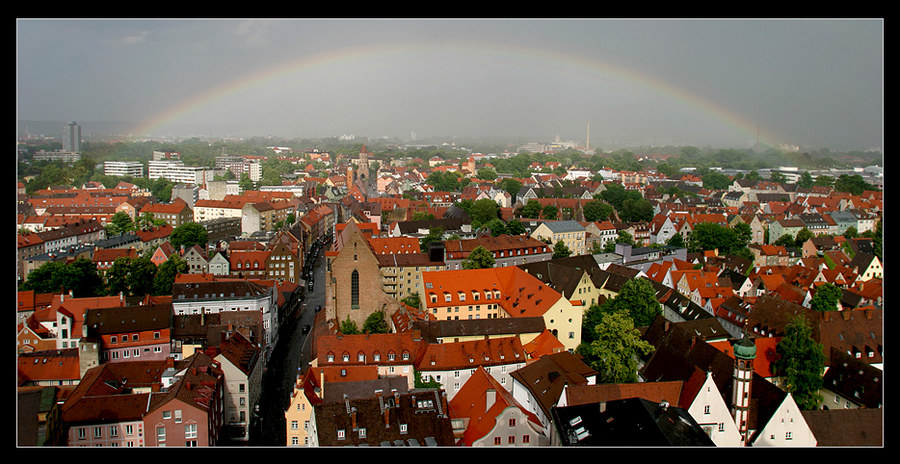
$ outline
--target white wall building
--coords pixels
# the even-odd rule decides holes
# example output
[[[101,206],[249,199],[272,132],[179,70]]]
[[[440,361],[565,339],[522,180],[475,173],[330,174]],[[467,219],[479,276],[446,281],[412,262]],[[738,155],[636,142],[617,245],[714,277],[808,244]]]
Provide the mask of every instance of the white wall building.
[[[117,176],[144,177],[144,167],[142,162],[134,161],[104,161],[104,174],[110,176]]]

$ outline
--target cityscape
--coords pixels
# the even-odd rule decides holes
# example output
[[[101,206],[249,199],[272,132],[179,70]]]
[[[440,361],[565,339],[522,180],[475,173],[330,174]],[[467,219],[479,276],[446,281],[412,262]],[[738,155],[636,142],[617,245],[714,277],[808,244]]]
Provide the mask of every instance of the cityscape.
[[[397,21],[212,21],[139,21],[20,20],[16,183],[17,448],[35,447],[406,448],[883,448],[884,158],[881,137],[843,122],[844,145],[765,116],[748,121],[710,110],[693,120],[692,110],[667,108],[669,96],[654,101],[660,111],[639,128],[626,110],[619,122],[578,111],[539,123],[514,115],[528,105],[502,106],[532,78],[510,79],[479,98],[494,108],[475,108],[461,90],[459,106],[470,105],[472,126],[442,122],[455,108],[404,80],[406,57],[420,58],[423,48],[395,45],[333,61],[318,59],[203,97],[175,112],[146,107],[150,120],[86,110],[62,117],[41,112],[39,80],[29,64],[35,33],[95,27],[99,36],[132,37],[117,46],[163,46],[161,31],[174,43],[207,27],[229,29],[251,50],[268,53],[283,25],[302,30],[306,48],[323,28],[379,32],[389,39],[428,27],[431,39],[459,29],[475,36],[484,28],[575,31],[607,28],[631,31],[632,21]],[[263,89],[283,88],[285,101],[299,75],[322,94],[354,90],[386,93],[400,84],[421,106],[415,117],[403,97],[393,107],[357,106],[316,107],[317,122],[305,122],[316,98],[304,99],[303,117],[276,110]],[[655,33],[684,41],[700,27],[735,31],[779,29],[782,23],[651,21]],[[454,61],[435,66],[432,86],[488,90],[497,76],[484,73],[481,84],[458,80]],[[556,74],[577,92],[586,66],[571,58]],[[357,76],[332,73],[346,59],[369,66],[364,85]],[[496,56],[512,73],[535,50]],[[479,60],[482,52],[449,45],[439,52]],[[853,24],[811,21],[797,26],[851,31]],[[232,99],[240,105],[247,122],[227,119]],[[808,127],[826,128],[828,118],[810,111]],[[255,117],[257,105],[268,106],[278,123]],[[344,90],[330,90],[316,71],[326,72]],[[484,122],[506,110],[507,126]],[[375,70],[390,58],[390,80]],[[861,21],[862,31],[883,26],[879,21]],[[623,82],[642,82],[636,73],[622,73]],[[654,128],[656,115],[670,126]],[[841,117],[854,120],[852,104]],[[185,92],[195,76],[184,76]]]

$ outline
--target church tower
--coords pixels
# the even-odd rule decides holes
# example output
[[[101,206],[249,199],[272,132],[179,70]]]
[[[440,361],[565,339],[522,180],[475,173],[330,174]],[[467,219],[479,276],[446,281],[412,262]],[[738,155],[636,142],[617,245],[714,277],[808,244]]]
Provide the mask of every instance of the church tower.
[[[359,155],[356,178],[364,185],[368,185],[369,175],[369,166],[368,153],[364,144],[363,144],[359,153]]]
[[[733,346],[735,359],[733,379],[733,393],[732,397],[733,417],[740,433],[742,438],[742,443],[746,446],[749,439],[749,416],[751,392],[751,387],[753,376],[753,362],[756,356],[756,349],[755,342],[745,334],[740,341]]]

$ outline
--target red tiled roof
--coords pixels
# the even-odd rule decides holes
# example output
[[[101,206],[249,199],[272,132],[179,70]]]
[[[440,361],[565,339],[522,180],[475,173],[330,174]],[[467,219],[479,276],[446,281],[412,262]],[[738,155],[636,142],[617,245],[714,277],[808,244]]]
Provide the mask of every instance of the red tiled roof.
[[[470,302],[474,291],[480,293],[480,301],[498,303],[511,317],[522,317],[541,316],[563,296],[517,266],[496,268],[463,270],[427,271],[422,273],[422,281],[425,294],[421,296],[429,307],[456,306]],[[487,292],[500,291],[500,299],[493,298],[489,299],[484,298]],[[431,303],[428,296],[433,293],[437,296],[437,303]],[[465,294],[466,300],[462,304],[458,295]],[[445,294],[450,295],[450,301],[445,301]]]
[[[485,436],[496,427],[498,418],[502,419],[505,410],[510,407],[518,407],[536,429],[540,427],[540,422],[535,415],[522,406],[498,381],[488,374],[483,368],[479,367],[470,377],[449,403],[449,407],[452,417],[459,418],[469,418],[468,425],[462,437],[462,443],[467,446],[471,446],[475,442]],[[487,404],[487,390],[492,390],[495,394],[491,396],[494,400],[493,404]]]

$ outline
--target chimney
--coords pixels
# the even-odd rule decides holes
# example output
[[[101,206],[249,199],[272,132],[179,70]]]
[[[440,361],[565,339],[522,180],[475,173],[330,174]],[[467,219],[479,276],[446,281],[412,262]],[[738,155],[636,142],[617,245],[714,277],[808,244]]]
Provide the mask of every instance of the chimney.
[[[357,408],[352,406],[351,411],[351,429],[355,431],[356,429],[357,431]]]
[[[325,378],[325,374],[324,369],[320,369],[320,383],[319,387],[320,389],[320,399],[324,399],[324,392]]]

